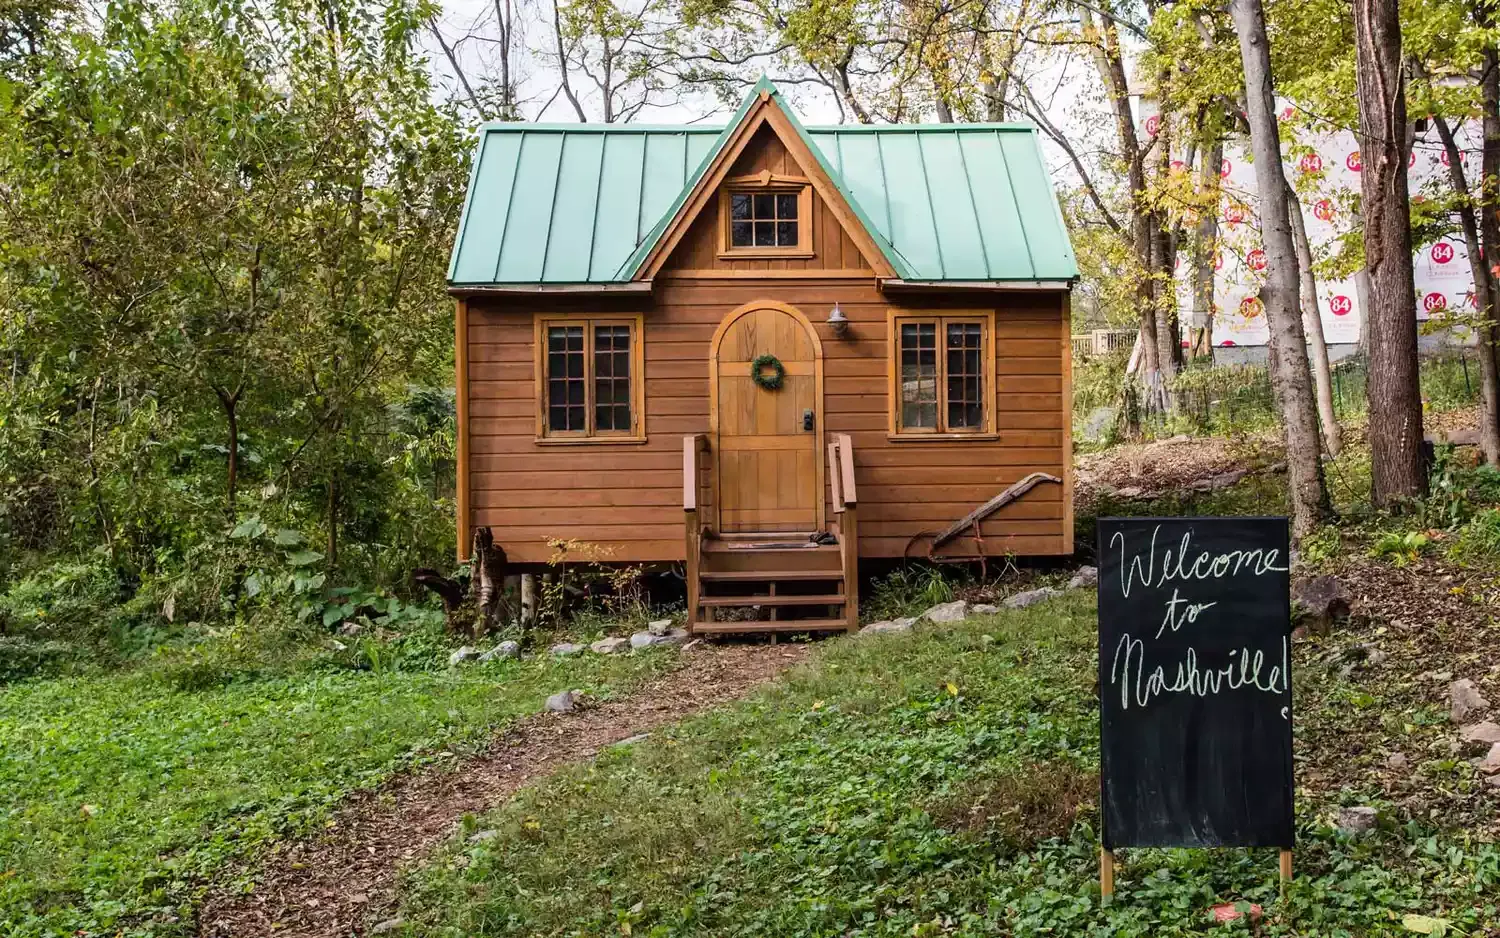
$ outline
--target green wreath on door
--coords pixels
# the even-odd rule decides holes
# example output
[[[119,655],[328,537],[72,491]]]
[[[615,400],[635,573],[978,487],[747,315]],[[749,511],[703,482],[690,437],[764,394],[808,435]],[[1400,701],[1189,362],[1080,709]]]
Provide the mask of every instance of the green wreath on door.
[[[768,391],[777,391],[783,386],[785,374],[785,367],[777,357],[768,353],[760,354],[751,362],[750,375],[754,383],[759,387]]]

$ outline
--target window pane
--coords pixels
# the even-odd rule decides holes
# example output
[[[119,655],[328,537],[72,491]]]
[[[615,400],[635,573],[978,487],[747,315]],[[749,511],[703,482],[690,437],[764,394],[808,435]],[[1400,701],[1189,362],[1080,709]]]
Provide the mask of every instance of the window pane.
[[[595,430],[602,432],[618,432],[630,430],[630,327],[622,325],[601,325],[594,328],[595,366],[594,398]]]
[[[776,199],[776,218],[783,220],[795,220],[798,216],[798,196],[794,194],[777,194]]]
[[[796,246],[798,242],[798,227],[796,222],[784,222],[777,222],[776,228],[777,232],[777,241],[779,246]]]
[[[769,194],[757,194],[753,196],[753,210],[754,217],[758,220],[769,220],[774,219],[774,197]]]
[[[981,326],[977,323],[949,323],[946,328],[947,400],[946,416],[949,429],[981,429],[983,421],[983,406],[981,356]]]
[[[753,225],[747,221],[736,221],[731,223],[731,246],[744,247],[753,245]]]
[[[900,330],[901,380],[901,427],[909,429],[937,429],[937,374],[936,323],[903,323]]]
[[[776,245],[775,234],[775,222],[763,222],[757,221],[755,224],[755,246],[770,246],[774,247]]]
[[[751,198],[749,194],[733,194],[731,197],[731,219],[749,219],[751,216]]]

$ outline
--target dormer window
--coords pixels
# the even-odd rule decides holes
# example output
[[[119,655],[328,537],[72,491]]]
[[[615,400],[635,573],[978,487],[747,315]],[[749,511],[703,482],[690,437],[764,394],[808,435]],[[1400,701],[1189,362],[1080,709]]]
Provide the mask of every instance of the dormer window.
[[[722,256],[743,257],[809,257],[813,255],[811,232],[811,187],[804,177],[781,176],[766,171],[753,176],[730,178],[721,192]]]

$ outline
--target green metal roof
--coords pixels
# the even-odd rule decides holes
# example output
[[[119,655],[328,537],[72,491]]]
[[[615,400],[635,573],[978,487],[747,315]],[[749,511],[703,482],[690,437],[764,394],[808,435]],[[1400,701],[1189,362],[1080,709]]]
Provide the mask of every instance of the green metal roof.
[[[803,128],[767,79],[761,79],[726,126],[677,126],[493,123],[483,127],[448,277],[453,286],[617,283],[631,279],[761,90],[772,94],[899,276],[908,281],[1065,281],[1079,274],[1034,128],[1023,124],[862,125]]]

